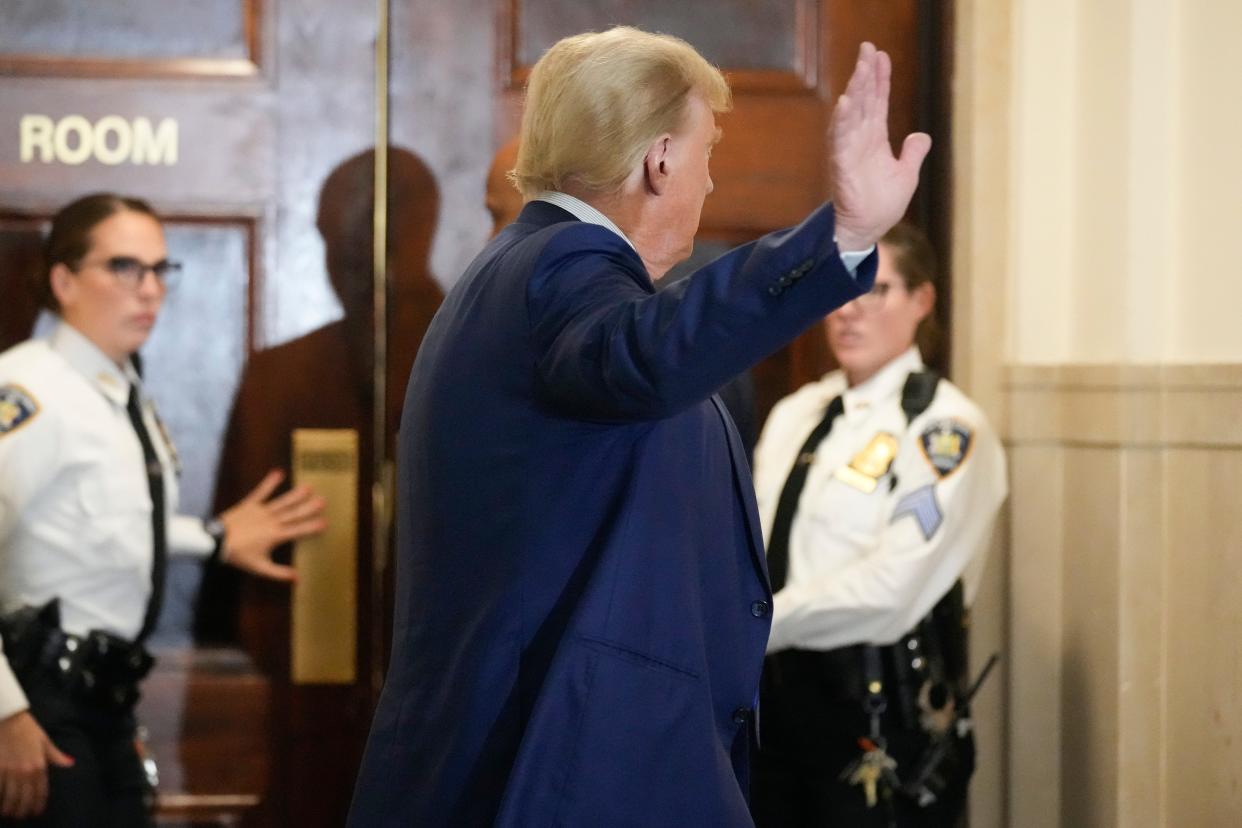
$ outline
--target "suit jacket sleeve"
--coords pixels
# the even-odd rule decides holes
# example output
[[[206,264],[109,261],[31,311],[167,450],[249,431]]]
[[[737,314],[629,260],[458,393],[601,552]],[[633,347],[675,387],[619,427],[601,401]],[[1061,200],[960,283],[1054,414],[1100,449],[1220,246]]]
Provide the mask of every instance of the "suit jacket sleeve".
[[[832,206],[824,205],[797,227],[774,233],[731,251],[665,291],[655,292],[638,256],[617,234],[592,224],[568,223],[549,239],[536,263],[527,287],[527,300],[540,396],[553,407],[571,415],[604,420],[654,419],[667,416],[708,397],[729,379],[785,344],[833,309],[869,289],[874,279],[877,257],[869,255],[852,278],[842,263],[833,238]]]

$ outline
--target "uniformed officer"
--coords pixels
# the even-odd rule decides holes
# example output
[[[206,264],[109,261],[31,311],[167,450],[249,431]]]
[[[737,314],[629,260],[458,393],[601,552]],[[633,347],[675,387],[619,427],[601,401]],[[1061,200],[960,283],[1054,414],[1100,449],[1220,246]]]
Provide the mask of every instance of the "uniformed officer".
[[[45,302],[60,318],[49,336],[24,342],[0,355],[0,663],[0,818],[33,818],[46,825],[148,825],[147,788],[134,744],[136,687],[152,662],[142,645],[158,616],[168,555],[217,555],[226,563],[275,580],[291,580],[292,570],[269,559],[274,545],[323,530],[322,501],[303,487],[271,499],[282,473],[273,471],[242,501],[209,522],[178,515],[178,460],[136,369],[136,353],[154,327],[169,279],[179,268],[168,256],[160,222],[145,201],[98,193],[73,202],[55,215],[46,245]]]
[[[771,412],[756,449],[755,480],[775,598],[761,697],[762,743],[755,767],[752,808],[760,826],[952,826],[960,814],[973,761],[973,745],[964,718],[965,639],[963,605],[974,594],[990,529],[1008,488],[1001,446],[980,410],[958,388],[925,369],[915,333],[933,334],[935,257],[923,233],[904,223],[891,230],[879,244],[880,264],[873,290],[826,317],[826,338],[841,368],[785,397]]]

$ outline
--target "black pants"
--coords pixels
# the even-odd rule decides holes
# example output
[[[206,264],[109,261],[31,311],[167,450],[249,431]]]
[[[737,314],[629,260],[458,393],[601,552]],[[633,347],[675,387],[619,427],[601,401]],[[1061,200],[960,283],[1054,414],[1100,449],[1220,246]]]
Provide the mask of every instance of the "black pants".
[[[81,826],[106,826],[110,828],[146,828],[154,824],[147,805],[148,785],[134,742],[136,726],[132,713],[101,710],[70,697],[53,676],[41,673],[19,676],[31,706],[31,713],[57,747],[76,761],[70,768],[49,767],[49,796],[46,811],[36,819],[20,821],[0,819],[0,825],[43,826],[50,828],[77,828]]]
[[[842,772],[863,754],[857,739],[870,733],[870,720],[862,708],[861,658],[856,648],[846,648],[829,654],[794,650],[776,654],[765,662],[761,699],[761,746],[752,763],[751,808],[758,828],[891,828],[951,828],[959,823],[966,801],[966,782],[964,778],[934,804],[923,808],[898,793],[882,798],[876,807],[868,808],[862,787],[841,779]],[[897,704],[890,704],[880,719],[889,754],[898,762],[898,772],[912,767],[928,742],[918,724],[907,721]],[[886,668],[886,685],[892,686],[893,677]]]

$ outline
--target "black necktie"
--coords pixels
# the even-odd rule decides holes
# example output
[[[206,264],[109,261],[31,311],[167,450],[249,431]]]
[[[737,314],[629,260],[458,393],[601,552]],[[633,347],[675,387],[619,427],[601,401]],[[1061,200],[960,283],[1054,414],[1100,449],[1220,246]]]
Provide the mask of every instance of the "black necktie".
[[[165,506],[163,469],[144,421],[136,385],[131,385],[127,406],[129,417],[142,446],[152,507],[153,550],[152,587],[142,627],[137,637],[138,642],[145,640],[155,627],[162,604],[167,556],[167,536],[165,522]]]
[[[791,528],[797,509],[800,496],[817,448],[830,431],[834,421],[844,410],[843,396],[838,395],[830,403],[823,418],[806,439],[797,456],[779,498],[768,546],[768,569],[772,593],[780,591],[786,583],[789,562],[788,549]]]

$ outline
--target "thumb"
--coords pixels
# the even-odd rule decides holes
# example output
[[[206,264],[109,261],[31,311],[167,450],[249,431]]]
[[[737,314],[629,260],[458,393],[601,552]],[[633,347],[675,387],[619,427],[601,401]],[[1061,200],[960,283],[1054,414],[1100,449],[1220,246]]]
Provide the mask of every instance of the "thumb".
[[[916,174],[932,146],[932,140],[929,134],[923,133],[912,133],[904,139],[899,160],[900,164]]]
[[[45,734],[44,739],[44,753],[45,757],[49,763],[58,767],[65,768],[71,767],[76,763],[73,758],[59,750],[51,740]]]

